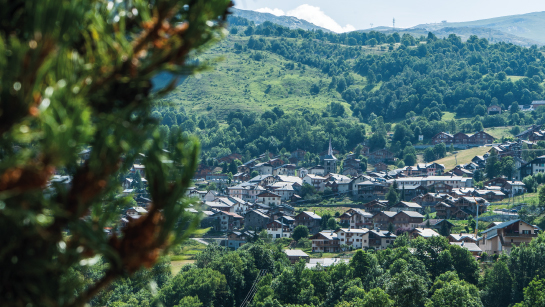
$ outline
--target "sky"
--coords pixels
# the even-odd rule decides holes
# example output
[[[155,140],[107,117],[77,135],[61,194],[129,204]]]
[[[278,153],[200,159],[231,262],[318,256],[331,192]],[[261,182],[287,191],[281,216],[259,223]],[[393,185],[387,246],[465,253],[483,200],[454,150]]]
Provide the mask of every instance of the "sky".
[[[360,29],[366,29],[378,26],[391,26],[394,17],[396,28],[407,28],[426,23],[437,23],[445,20],[449,22],[461,22],[542,11],[545,11],[545,0],[445,0],[332,0],[234,0],[236,8],[296,17],[336,32],[345,32]]]

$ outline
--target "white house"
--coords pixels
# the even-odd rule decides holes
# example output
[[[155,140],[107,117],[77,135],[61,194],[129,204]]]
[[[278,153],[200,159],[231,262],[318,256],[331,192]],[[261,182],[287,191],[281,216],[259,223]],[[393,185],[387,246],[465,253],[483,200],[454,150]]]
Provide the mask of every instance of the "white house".
[[[281,203],[281,196],[277,194],[270,192],[266,191],[257,195],[257,202],[265,204],[269,206],[279,206]]]
[[[360,249],[364,247],[368,247],[369,245],[368,236],[369,238],[369,229],[365,228],[361,229],[342,228],[336,231],[338,237],[340,241],[341,249],[342,245],[346,245],[350,246],[354,249]]]

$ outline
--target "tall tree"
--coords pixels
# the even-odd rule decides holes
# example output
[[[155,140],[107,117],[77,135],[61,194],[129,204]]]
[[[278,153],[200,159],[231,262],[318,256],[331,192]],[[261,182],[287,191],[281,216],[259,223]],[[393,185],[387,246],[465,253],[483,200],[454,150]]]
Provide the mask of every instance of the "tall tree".
[[[44,1],[0,0],[0,26],[0,193],[2,197],[0,215],[0,245],[4,247],[0,261],[0,302],[7,306],[81,306],[112,281],[154,264],[161,253],[188,236],[198,224],[198,219],[184,210],[191,202],[184,197],[197,164],[199,144],[195,139],[171,134],[169,142],[157,132],[158,122],[152,115],[152,78],[162,70],[177,76],[193,72],[196,62],[186,65],[186,59],[194,59],[214,41],[223,36],[229,0],[195,1]],[[125,199],[114,197],[120,186],[117,175],[128,170],[139,153],[145,153],[146,176],[153,205],[145,216],[129,222],[120,235],[105,236],[104,227],[118,224],[117,210],[124,205]],[[73,280],[68,277],[72,269],[92,262],[95,257],[102,257],[108,268],[99,280],[80,291],[75,291]],[[70,174],[71,181],[64,185],[53,184],[45,189],[56,170]],[[88,160],[80,165],[77,153],[83,148],[92,148]],[[161,97],[172,89],[175,79],[170,86],[156,89],[153,97]],[[164,144],[170,144],[169,151],[164,151]]]

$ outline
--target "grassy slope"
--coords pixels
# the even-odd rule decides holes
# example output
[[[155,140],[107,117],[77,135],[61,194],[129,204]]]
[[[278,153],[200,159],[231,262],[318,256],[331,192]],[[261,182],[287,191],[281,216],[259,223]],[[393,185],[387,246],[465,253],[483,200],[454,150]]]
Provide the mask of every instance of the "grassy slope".
[[[230,36],[204,55],[205,58],[217,58],[222,56],[223,60],[213,65],[213,69],[202,73],[199,78],[195,77],[190,77],[184,80],[180,86],[168,96],[166,100],[183,105],[188,113],[205,114],[215,113],[219,118],[231,111],[251,111],[262,112],[278,106],[288,112],[307,110],[323,111],[330,102],[342,102],[348,111],[349,106],[336,91],[327,89],[331,79],[319,70],[307,67],[290,70],[284,68],[284,64],[290,62],[276,55],[268,52],[260,52],[265,56],[261,62],[249,58],[251,53],[247,52],[236,54],[233,47],[236,42],[246,46],[248,37]],[[363,87],[367,84],[364,77],[354,74],[355,82],[354,86]],[[320,84],[321,89],[319,95],[311,95],[309,91],[311,84]]]
[[[450,154],[446,157],[435,161],[433,161],[440,164],[444,164],[446,171],[450,170],[456,166],[456,158],[459,165],[460,164],[466,164],[471,162],[472,158],[478,155],[482,155],[490,150],[490,147],[478,147],[470,149],[458,151],[456,155]]]

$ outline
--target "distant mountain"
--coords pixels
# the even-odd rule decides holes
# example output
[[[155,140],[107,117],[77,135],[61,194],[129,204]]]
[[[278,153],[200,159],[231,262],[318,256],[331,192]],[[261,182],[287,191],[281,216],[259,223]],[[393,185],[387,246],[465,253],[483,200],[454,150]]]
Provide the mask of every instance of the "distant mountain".
[[[235,16],[242,17],[254,22],[257,26],[267,21],[292,29],[317,30],[322,30],[326,32],[330,32],[330,30],[320,27],[309,22],[295,17],[289,16],[278,16],[268,13],[262,13],[254,11],[248,10],[244,10],[232,8],[232,15]]]
[[[545,44],[545,16],[545,12],[535,12],[521,15],[515,15],[493,18],[467,22],[445,22],[434,24],[423,24],[413,27],[413,29],[423,29],[434,32],[446,28],[458,28],[462,27],[491,29],[500,31],[507,34],[524,38]]]
[[[375,31],[390,34],[397,31],[401,35],[405,33],[409,34],[415,37],[426,36],[430,32],[441,38],[448,37],[451,33],[461,37],[465,41],[472,35],[476,35],[480,38],[485,38],[494,43],[497,42],[505,42],[527,47],[533,45],[544,45],[539,41],[534,40],[504,32],[499,30],[488,28],[472,26],[455,27],[451,26],[447,27],[440,27],[435,28],[419,26],[406,29],[395,29],[391,27],[377,27],[370,29],[360,30],[358,31],[365,32]]]

